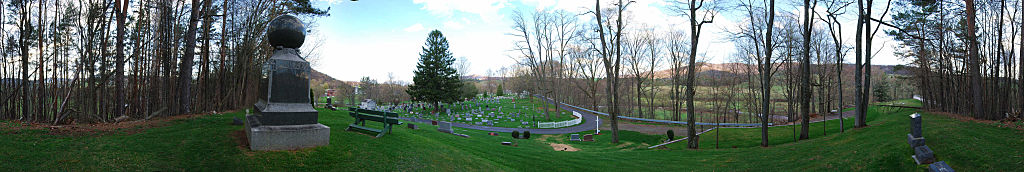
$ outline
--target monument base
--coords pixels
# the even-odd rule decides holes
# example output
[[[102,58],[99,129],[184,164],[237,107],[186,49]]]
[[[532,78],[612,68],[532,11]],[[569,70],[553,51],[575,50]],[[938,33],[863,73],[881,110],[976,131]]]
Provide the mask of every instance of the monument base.
[[[925,145],[925,139],[922,137],[913,137],[913,135],[912,134],[908,134],[907,137],[907,141],[910,146],[910,147],[914,148]]]
[[[917,165],[930,164],[934,162],[934,160],[932,159],[925,158],[919,157],[916,155],[912,155],[912,159],[914,159],[914,160]]]
[[[250,149],[258,151],[277,150],[292,150],[322,146],[328,145],[330,136],[330,127],[318,123],[314,124],[293,125],[253,126],[251,118],[247,114],[246,126],[246,132]]]

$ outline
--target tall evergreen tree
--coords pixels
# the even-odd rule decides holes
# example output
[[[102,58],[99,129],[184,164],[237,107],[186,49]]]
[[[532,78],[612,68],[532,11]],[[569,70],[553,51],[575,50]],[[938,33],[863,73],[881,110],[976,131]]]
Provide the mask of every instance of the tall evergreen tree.
[[[420,101],[433,103],[436,111],[440,102],[453,102],[458,100],[460,91],[461,84],[456,69],[452,66],[455,60],[449,50],[449,43],[439,30],[433,30],[429,34],[420,56],[416,71],[414,71],[413,85],[410,85],[407,91],[414,101]]]

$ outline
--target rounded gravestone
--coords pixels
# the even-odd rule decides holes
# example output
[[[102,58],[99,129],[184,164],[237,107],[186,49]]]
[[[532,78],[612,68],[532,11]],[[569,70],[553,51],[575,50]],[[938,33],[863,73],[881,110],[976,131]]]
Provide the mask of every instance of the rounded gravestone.
[[[270,45],[274,47],[281,46],[287,48],[299,48],[303,44],[305,35],[305,29],[303,24],[297,17],[290,15],[282,15],[273,19],[269,24],[266,31]]]

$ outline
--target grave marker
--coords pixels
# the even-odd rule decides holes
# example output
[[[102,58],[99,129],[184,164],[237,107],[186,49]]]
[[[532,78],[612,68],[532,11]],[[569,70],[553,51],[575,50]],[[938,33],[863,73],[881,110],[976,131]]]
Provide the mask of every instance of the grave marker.
[[[943,161],[939,161],[930,165],[929,166],[929,171],[932,172],[956,172],[950,166]]]
[[[928,164],[933,163],[935,159],[934,154],[934,153],[929,147],[925,145],[925,146],[914,147],[915,156],[914,154],[912,157],[918,165],[924,164]]]
[[[312,106],[309,94],[309,74],[311,70],[309,63],[299,54],[298,49],[304,42],[306,29],[298,18],[290,15],[282,15],[273,19],[268,25],[266,31],[267,39],[274,50],[272,55],[264,64],[259,80],[259,100],[254,104],[255,114],[246,115],[245,131],[249,142],[249,148],[253,150],[288,150],[329,145],[330,127],[318,123],[318,113]]]
[[[438,131],[441,132],[446,133],[453,134],[452,125],[451,127],[451,122],[447,122],[443,121],[438,123],[439,124]]]

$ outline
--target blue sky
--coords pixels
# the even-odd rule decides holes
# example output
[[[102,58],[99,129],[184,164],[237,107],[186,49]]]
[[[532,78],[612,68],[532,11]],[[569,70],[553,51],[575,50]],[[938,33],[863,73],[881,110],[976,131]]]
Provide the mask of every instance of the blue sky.
[[[390,72],[396,80],[411,81],[420,52],[428,32],[435,29],[442,31],[450,43],[450,49],[455,57],[466,57],[470,63],[470,74],[484,75],[488,69],[495,70],[515,64],[509,56],[515,38],[506,34],[512,31],[511,14],[516,9],[529,13],[536,9],[559,9],[581,13],[588,8],[592,8],[594,2],[589,0],[415,0],[362,0],[353,2],[348,0],[316,0],[314,6],[320,8],[330,7],[330,16],[317,18],[309,28],[315,32],[308,37],[304,49],[316,57],[314,68],[340,80],[355,81],[364,76],[386,81]],[[723,62],[733,51],[733,45],[726,38],[725,31],[735,28],[736,22],[742,22],[743,18],[726,12],[704,31],[698,48],[710,62]],[[629,8],[635,16],[636,21],[663,28],[682,27],[688,24],[676,13],[665,8],[670,2],[646,0],[637,0]],[[892,47],[896,44],[887,37],[877,37],[875,46],[880,48],[875,64],[903,64],[892,56]],[[778,11],[797,11],[796,2],[780,2]],[[843,32],[850,31],[846,38],[852,38],[853,24],[850,20]],[[586,16],[580,20],[589,22],[592,17]],[[884,2],[878,6],[884,7]]]

